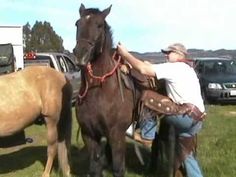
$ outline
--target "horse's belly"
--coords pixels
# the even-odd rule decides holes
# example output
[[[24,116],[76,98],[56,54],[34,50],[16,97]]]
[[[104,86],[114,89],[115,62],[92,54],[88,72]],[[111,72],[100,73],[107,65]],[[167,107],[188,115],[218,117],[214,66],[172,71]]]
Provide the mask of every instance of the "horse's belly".
[[[8,136],[13,134],[25,128],[26,126],[25,124],[17,123],[17,121],[13,122],[1,122],[0,129],[0,137]]]
[[[4,109],[1,106],[0,111],[0,136],[6,136],[11,135],[23,129],[31,124],[40,114],[40,109],[38,105],[36,107],[33,103],[33,105],[27,105],[29,106],[19,104],[19,105],[14,107],[13,105],[10,105]]]
[[[77,118],[80,125],[82,129],[86,132],[91,135],[97,134],[104,135],[112,129],[119,127],[118,129],[121,131],[125,131],[128,127],[130,124],[132,120],[132,109],[127,106],[120,105],[121,109],[118,110],[117,107],[107,106],[106,108],[102,107],[97,108],[91,107],[83,107],[83,106],[76,108],[78,111]],[[93,111],[88,111],[88,110],[92,110]]]

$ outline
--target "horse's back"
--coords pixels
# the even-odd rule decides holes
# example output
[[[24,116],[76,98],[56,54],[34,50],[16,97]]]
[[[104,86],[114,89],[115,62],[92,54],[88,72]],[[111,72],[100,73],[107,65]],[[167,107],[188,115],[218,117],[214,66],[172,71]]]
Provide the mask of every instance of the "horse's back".
[[[13,100],[17,100],[29,98],[34,99],[30,101],[33,101],[38,102],[39,105],[41,103],[40,99],[47,93],[54,94],[56,90],[57,91],[61,91],[63,87],[64,87],[69,83],[63,74],[51,68],[43,66],[31,66],[33,67],[28,67],[20,71],[3,76],[0,77],[0,86],[1,92],[0,99],[2,103],[10,101],[11,102],[13,102]]]
[[[41,85],[39,84],[35,84],[36,82],[39,83],[45,83],[50,82],[50,85],[58,85],[58,87],[61,87],[67,83],[67,81],[63,73],[59,72],[52,68],[43,66],[30,66],[32,67],[28,67],[21,71],[15,73],[15,75],[20,75],[30,84]]]
[[[1,75],[0,78],[0,86],[1,88],[6,87],[8,87],[15,84],[17,86],[28,86],[32,84],[37,85],[36,82],[46,82],[50,81],[52,85],[54,80],[58,82],[57,84],[61,84],[62,85],[66,83],[67,82],[65,77],[64,74],[59,72],[52,68],[43,66],[31,66],[17,72],[9,73],[11,74]]]
[[[68,100],[71,96],[71,86],[63,74],[51,68],[43,66],[31,66],[33,67],[28,67],[20,71],[2,76],[0,78],[0,87],[1,91],[0,100],[0,122],[1,120],[0,129],[0,136],[6,134],[11,134],[15,131],[23,128],[30,124],[34,120],[40,115],[47,115],[49,116],[55,113],[56,110],[60,110],[62,106],[62,102],[64,95],[68,94]]]

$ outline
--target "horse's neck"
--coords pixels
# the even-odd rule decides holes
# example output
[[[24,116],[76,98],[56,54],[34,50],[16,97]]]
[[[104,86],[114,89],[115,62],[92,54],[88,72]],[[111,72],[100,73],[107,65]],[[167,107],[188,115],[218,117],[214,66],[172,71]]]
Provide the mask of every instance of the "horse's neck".
[[[92,65],[94,72],[96,72],[98,74],[104,74],[109,71],[114,67],[115,63],[113,59],[112,58],[111,49],[105,49],[106,46],[102,47],[104,48],[101,54],[97,57]]]
[[[112,60],[112,56],[113,54],[111,53],[112,47],[112,42],[113,44],[111,33],[108,31],[106,31],[105,34],[105,38],[100,55],[98,56],[96,60],[95,59],[96,65],[94,67],[98,66],[97,67],[99,73],[99,71],[106,72],[110,70],[110,69],[114,67],[115,63],[113,59]]]
[[[113,44],[111,33],[109,32],[105,32],[105,39],[102,45],[101,51],[98,52],[102,52],[96,56],[91,64],[92,66],[93,74],[98,76],[102,76],[110,72],[115,66],[115,62],[112,57],[113,54],[111,53],[112,47],[112,42]]]

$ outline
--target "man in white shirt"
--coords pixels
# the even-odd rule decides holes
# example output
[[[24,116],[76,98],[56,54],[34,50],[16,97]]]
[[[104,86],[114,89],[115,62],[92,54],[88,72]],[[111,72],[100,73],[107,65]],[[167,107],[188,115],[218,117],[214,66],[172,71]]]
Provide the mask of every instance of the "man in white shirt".
[[[161,51],[166,55],[167,59],[167,63],[157,64],[153,64],[144,62],[136,58],[131,54],[128,51],[122,44],[117,44],[117,50],[120,55],[135,69],[144,75],[155,77],[158,79],[164,79],[166,82],[166,88],[168,97],[175,103],[180,104],[189,103],[196,106],[201,112],[205,112],[204,104],[202,99],[199,81],[195,72],[186,59],[187,53],[185,46],[179,43],[176,43],[171,45],[167,48]],[[202,126],[202,121],[197,121],[192,117],[188,115],[172,115],[170,116],[165,116],[165,121],[174,126],[179,136],[188,137],[193,136],[199,132]],[[188,177],[203,177],[197,161],[192,153],[184,160],[184,161]]]

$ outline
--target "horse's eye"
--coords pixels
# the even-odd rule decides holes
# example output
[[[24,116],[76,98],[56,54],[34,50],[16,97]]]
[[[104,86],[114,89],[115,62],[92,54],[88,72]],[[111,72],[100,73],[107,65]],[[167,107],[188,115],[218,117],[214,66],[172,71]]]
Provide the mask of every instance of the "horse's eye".
[[[103,24],[98,24],[98,26],[97,24],[98,28],[102,28],[103,26]]]

